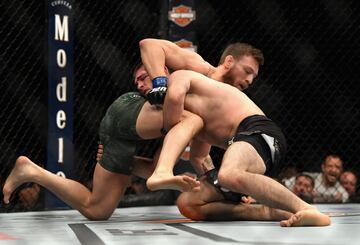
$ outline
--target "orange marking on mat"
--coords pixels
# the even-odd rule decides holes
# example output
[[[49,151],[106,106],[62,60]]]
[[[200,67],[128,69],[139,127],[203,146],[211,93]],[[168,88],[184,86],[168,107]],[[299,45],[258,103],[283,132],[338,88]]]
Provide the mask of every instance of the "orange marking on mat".
[[[16,238],[4,233],[0,233],[0,240],[17,240],[17,238]]]
[[[187,219],[170,219],[166,220],[160,220],[148,221],[148,223],[183,223],[194,222],[193,220]]]

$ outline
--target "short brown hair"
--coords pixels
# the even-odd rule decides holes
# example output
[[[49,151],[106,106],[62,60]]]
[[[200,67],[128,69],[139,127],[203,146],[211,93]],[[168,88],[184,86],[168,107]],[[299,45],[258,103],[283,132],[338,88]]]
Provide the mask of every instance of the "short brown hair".
[[[220,57],[219,65],[223,63],[225,60],[226,56],[231,55],[237,60],[243,56],[247,55],[248,56],[253,56],[260,66],[264,64],[264,57],[262,51],[256,48],[251,45],[250,44],[237,42],[238,43],[233,43],[227,46],[222,54],[221,59]]]
[[[295,181],[300,177],[304,177],[307,178],[310,182],[311,185],[314,189],[315,183],[313,177],[310,176],[310,175],[303,173],[299,173],[297,176],[296,174]]]
[[[140,60],[138,63],[137,62],[133,69],[133,78],[135,78],[135,75],[138,70],[143,66],[143,64]]]
[[[327,155],[326,155],[323,161],[323,164],[326,165],[326,164],[330,158],[339,159],[339,160],[343,165],[343,161],[340,155],[336,154],[329,154]]]

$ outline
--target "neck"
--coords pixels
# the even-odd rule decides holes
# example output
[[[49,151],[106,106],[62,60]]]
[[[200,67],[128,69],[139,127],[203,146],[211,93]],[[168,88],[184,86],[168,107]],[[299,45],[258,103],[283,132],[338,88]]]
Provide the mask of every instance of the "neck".
[[[224,82],[223,77],[224,73],[223,69],[220,64],[220,66],[216,67],[211,67],[209,70],[209,72],[207,76],[211,78],[212,79],[216,80],[220,82]]]

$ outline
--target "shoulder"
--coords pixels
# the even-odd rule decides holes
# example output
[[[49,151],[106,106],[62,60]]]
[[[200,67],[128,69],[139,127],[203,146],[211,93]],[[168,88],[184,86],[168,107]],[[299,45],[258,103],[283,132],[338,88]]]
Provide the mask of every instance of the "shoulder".
[[[115,104],[119,105],[123,105],[126,106],[130,104],[133,104],[134,106],[137,104],[142,104],[146,102],[146,100],[140,93],[136,92],[130,92],[123,94],[119,97],[118,98],[115,102]]]
[[[171,76],[193,76],[197,74],[201,74],[191,70],[187,70],[181,69],[183,70],[177,70],[172,73],[171,72]]]
[[[322,175],[321,173],[317,173],[313,175],[313,177],[315,182],[315,186],[322,186]]]
[[[123,114],[135,114],[132,116],[137,116],[141,108],[142,108],[146,101],[144,97],[139,93],[135,92],[130,92],[122,95],[115,100],[109,107],[107,111],[107,113],[118,116],[124,117]]]
[[[195,80],[200,80],[202,79],[198,79],[202,77],[206,78],[207,77],[203,75],[197,72],[196,72],[189,70],[176,70],[178,71],[174,71],[170,76],[169,82],[171,83],[184,85],[190,83]]]
[[[321,174],[322,173],[317,172],[302,172],[307,175],[308,175],[314,179],[314,181],[317,177],[318,179]]]
[[[339,181],[337,181],[336,184],[336,186],[335,186],[337,190],[341,192],[342,193],[346,193],[347,195],[347,192],[345,188],[343,187]]]
[[[130,92],[126,93],[120,96],[118,99],[123,100],[145,100],[145,98],[138,92]]]

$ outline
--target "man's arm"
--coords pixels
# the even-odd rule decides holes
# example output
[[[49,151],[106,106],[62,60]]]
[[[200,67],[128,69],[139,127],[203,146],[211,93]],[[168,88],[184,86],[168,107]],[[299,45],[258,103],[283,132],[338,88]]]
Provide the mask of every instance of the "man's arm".
[[[209,63],[204,60],[200,55],[194,52],[184,49],[169,41],[160,39],[142,39],[139,43],[141,54],[142,61],[151,79],[157,77],[166,75],[164,69],[165,65],[173,70],[192,70],[198,72],[202,74],[207,75],[212,67]]]
[[[161,135],[161,130],[163,123],[163,114],[162,110],[157,109],[153,106],[151,106],[147,101],[143,106],[138,116],[136,123],[136,130],[139,136],[143,139],[150,139],[159,138],[163,135]]]
[[[168,130],[180,121],[181,115],[183,114],[184,110],[185,97],[190,88],[191,78],[192,78],[191,73],[187,72],[179,71],[171,74],[168,87],[167,95],[165,99],[163,107],[164,119],[164,130]]]
[[[198,140],[196,138],[191,142],[190,149],[190,161],[193,167],[198,175],[203,175],[207,172],[215,168],[213,164],[212,160],[209,154],[211,147],[209,144]]]

